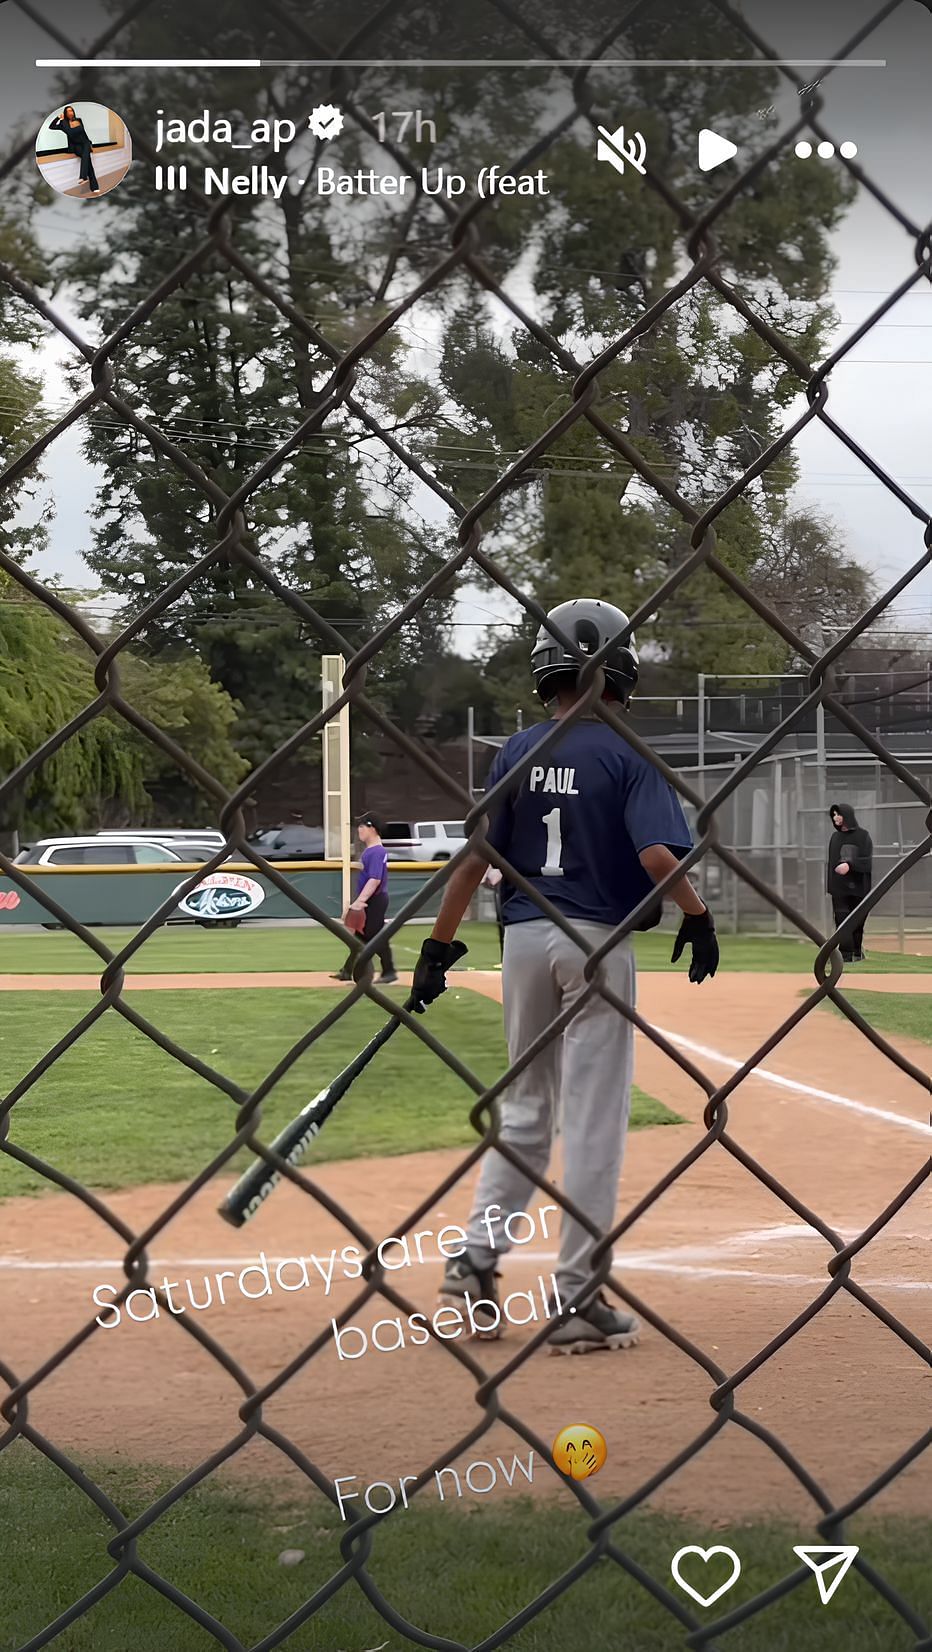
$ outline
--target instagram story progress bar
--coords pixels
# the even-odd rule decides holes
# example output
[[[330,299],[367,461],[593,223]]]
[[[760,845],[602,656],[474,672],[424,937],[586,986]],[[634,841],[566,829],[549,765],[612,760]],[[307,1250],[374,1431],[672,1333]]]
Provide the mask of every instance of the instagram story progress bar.
[[[524,59],[516,58],[494,59],[351,59],[171,58],[36,58],[36,68],[144,68],[261,69],[293,66],[323,68],[333,67],[348,68],[517,68],[732,68],[736,69],[787,68],[823,69],[840,67],[862,69],[886,68],[887,59],[793,59],[779,60],[755,58],[727,59],[639,59],[623,58],[571,59],[561,58]]]

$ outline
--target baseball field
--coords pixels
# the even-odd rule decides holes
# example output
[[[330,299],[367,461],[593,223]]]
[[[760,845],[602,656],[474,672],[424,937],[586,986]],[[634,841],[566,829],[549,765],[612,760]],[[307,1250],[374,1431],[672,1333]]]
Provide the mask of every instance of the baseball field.
[[[122,995],[133,1021],[99,1005],[94,958],[69,935],[10,935],[0,942],[0,1088],[17,1096],[1,1166],[0,1300],[10,1386],[27,1385],[28,1429],[76,1462],[128,1520],[235,1440],[242,1446],[139,1535],[133,1566],[168,1580],[168,1592],[139,1575],[104,1591],[121,1564],[106,1515],[26,1438],[3,1455],[0,1499],[11,1535],[0,1645],[20,1646],[97,1584],[101,1601],[61,1636],[68,1652],[207,1647],[212,1632],[179,1615],[170,1590],[195,1598],[243,1645],[259,1645],[342,1567],[340,1515],[309,1483],[294,1456],[347,1487],[348,1513],[431,1465],[450,1465],[444,1498],[433,1478],[376,1531],[369,1571],[405,1622],[458,1642],[466,1604],[477,1643],[591,1550],[584,1534],[596,1509],[629,1508],[611,1534],[636,1575],[599,1567],[515,1640],[520,1648],[669,1647],[669,1597],[689,1625],[703,1618],[670,1584],[670,1557],[683,1544],[730,1544],[743,1560],[728,1611],[795,1575],[779,1605],[715,1642],[761,1652],[784,1648],[913,1648],[932,1612],[928,1342],[932,1339],[929,1090],[931,955],[890,951],[881,938],[844,981],[845,997],[903,1058],[900,1066],[829,1005],[812,1008],[773,1048],[762,1049],[813,990],[812,949],[795,941],[724,936],[721,973],[699,990],[668,965],[669,936],[639,936],[639,1011],[693,1067],[691,1073],[639,1033],[636,1093],[619,1209],[639,1213],[617,1246],[615,1276],[644,1321],[637,1349],[585,1359],[532,1358],[507,1369],[544,1321],[510,1325],[502,1341],[460,1347],[410,1337],[406,1316],[435,1307],[444,1226],[463,1223],[470,1203],[473,1093],[458,1074],[403,1029],[353,1087],[304,1164],[315,1195],[283,1183],[243,1231],[230,1230],[215,1209],[249,1154],[190,1187],[232,1136],[238,1103],[346,992],[329,978],[341,959],[317,930],[162,931],[130,962]],[[495,930],[475,924],[464,933],[471,950],[428,1025],[482,1084],[493,1082],[504,1062]],[[284,1069],[262,1107],[265,1141],[338,1071],[381,1024],[382,1011],[363,999]],[[854,1574],[824,1610],[792,1545],[819,1541],[819,1519],[851,1502],[843,1538],[910,1603],[911,1623]],[[397,1644],[359,1587],[339,1590],[294,1644],[345,1652]],[[609,1458],[581,1508],[543,1454],[559,1428],[578,1417],[603,1431]],[[532,1201],[529,1237],[504,1262],[503,1292],[538,1297],[556,1256],[544,1198]],[[121,1289],[130,1234],[146,1241],[145,1287],[164,1285],[189,1306],[175,1314],[143,1291],[118,1323],[101,1310]],[[411,1231],[385,1278],[400,1300],[368,1299],[346,1255]],[[759,1057],[729,1098],[726,1137],[708,1136],[699,1073],[718,1086],[755,1054]],[[831,1285],[832,1237],[847,1246],[873,1225],[877,1230],[851,1260],[852,1291]],[[398,969],[411,968],[422,930],[398,937]],[[90,1191],[86,1200],[49,1179],[49,1168]],[[50,1049],[59,1057],[20,1090]],[[130,935],[99,932],[113,951]]]

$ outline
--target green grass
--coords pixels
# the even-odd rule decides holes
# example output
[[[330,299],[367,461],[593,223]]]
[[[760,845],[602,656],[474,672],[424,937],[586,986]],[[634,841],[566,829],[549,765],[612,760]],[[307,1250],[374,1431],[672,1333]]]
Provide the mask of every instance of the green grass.
[[[132,973],[174,973],[337,970],[347,955],[338,941],[320,928],[293,926],[265,929],[242,925],[234,929],[212,931],[191,926],[174,925],[155,932],[127,966]],[[100,973],[95,953],[68,933],[19,934],[8,929],[0,935],[0,973]],[[469,947],[469,965],[490,969],[500,963],[497,931],[492,924],[464,924],[460,935]],[[407,927],[393,943],[398,967],[412,969],[429,928],[422,924]],[[136,933],[132,928],[96,928],[95,935],[113,954],[126,945]]]
[[[912,994],[889,992],[874,992],[858,990],[846,990],[845,995],[870,1025],[882,1033],[911,1038],[932,1044],[932,1021],[928,999],[924,993]],[[840,1016],[842,1012],[826,1000],[823,1006]]]
[[[436,1635],[472,1646],[508,1620],[586,1552],[586,1516],[558,1489],[554,1500],[440,1506],[431,1487],[417,1503],[377,1528],[368,1570],[386,1597],[409,1622]],[[302,1605],[343,1564],[337,1543],[342,1529],[329,1503],[314,1489],[275,1497],[232,1485],[210,1481],[189,1494],[138,1539],[138,1556],[210,1612],[246,1646],[253,1645]],[[114,1530],[64,1475],[21,1441],[0,1455],[0,1524],[5,1534],[0,1649],[18,1648],[113,1569],[105,1547]],[[708,1529],[701,1524],[650,1514],[629,1517],[615,1533],[619,1545],[702,1622],[737,1606],[799,1569],[792,1545],[820,1540],[811,1528],[759,1524]],[[611,1561],[599,1562],[505,1645],[518,1652],[672,1652],[686,1646],[686,1629]],[[738,1652],[911,1652],[919,1638],[865,1580],[851,1570],[828,1607],[821,1607],[813,1578],[714,1644]],[[205,1652],[218,1644],[152,1588],[130,1576],[51,1644],[59,1652]],[[932,1521],[854,1522],[847,1536],[920,1618],[932,1619]],[[294,1652],[400,1652],[413,1643],[389,1626],[351,1580],[283,1644]],[[669,1574],[670,1558],[683,1544],[731,1545],[741,1558],[743,1574],[733,1590],[708,1612],[679,1594]],[[164,1471],[111,1462],[85,1465],[127,1517],[134,1517],[178,1478]],[[282,1568],[277,1555],[286,1548],[306,1551],[295,1567]]]
[[[720,930],[721,970],[747,973],[812,973],[817,951],[811,943],[789,937],[735,936]],[[932,955],[883,952],[870,952],[865,968],[876,974],[917,973],[932,973]],[[637,937],[638,967],[644,970],[669,968],[670,936],[653,933]]]
[[[632,1085],[632,1093],[630,1127],[634,1129],[684,1123],[684,1119],[674,1113],[663,1103],[642,1091],[637,1085]]]
[[[225,1145],[232,1133],[237,1104],[150,1041],[110,1009],[31,1088],[12,1111],[10,1139],[90,1186],[108,1189],[190,1177]],[[357,1081],[314,1146],[312,1161],[386,1156],[432,1148],[472,1145],[476,1139],[467,1119],[474,1092],[433,1053],[403,1028]],[[183,1047],[248,1090],[254,1087],[314,1022],[340,1002],[335,990],[128,991],[126,1000]],[[6,1094],[98,1000],[92,992],[5,993],[0,1000],[0,1094]],[[296,1062],[274,1089],[264,1108],[264,1139],[269,1140],[368,1040],[384,1020],[377,1007],[362,1000]],[[502,1071],[506,1058],[500,1006],[472,992],[451,990],[430,1010],[430,1028],[486,1084]],[[39,1191],[51,1184],[7,1155],[0,1155],[0,1196]],[[633,1099],[632,1127],[681,1122],[659,1102],[638,1092]],[[250,1156],[244,1151],[233,1165],[243,1169]]]
[[[243,925],[233,930],[211,931],[180,925],[162,929],[150,938],[128,965],[130,973],[216,972],[336,969],[344,960],[339,944],[323,930],[307,927],[264,929]],[[68,933],[30,934],[9,929],[0,934],[0,973],[99,973],[95,954]],[[736,936],[720,933],[723,972],[811,972],[816,951],[810,943],[788,937]],[[466,967],[495,968],[500,962],[495,925],[473,923],[462,926],[461,935],[470,949]],[[649,971],[669,969],[673,934],[665,930],[638,935],[635,942],[639,968]],[[867,968],[878,973],[923,973],[932,971],[932,955],[871,953]],[[393,945],[400,968],[412,968],[427,930],[424,925],[406,926]],[[135,932],[130,929],[101,928],[95,932],[113,953],[126,945]]]

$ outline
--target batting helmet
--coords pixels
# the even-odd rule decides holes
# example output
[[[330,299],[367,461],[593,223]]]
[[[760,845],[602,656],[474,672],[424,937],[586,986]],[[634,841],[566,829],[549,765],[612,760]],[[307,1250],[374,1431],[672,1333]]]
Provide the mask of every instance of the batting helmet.
[[[626,614],[615,606],[597,599],[583,598],[564,602],[550,611],[548,617],[584,656],[594,654],[615,638],[625,638],[606,655],[602,663],[606,681],[621,701],[626,704],[637,683],[639,664],[633,637],[627,635],[630,623]],[[531,668],[538,694],[545,704],[552,700],[560,688],[574,686],[581,664],[575,655],[567,651],[543,625],[539,630],[531,656]]]

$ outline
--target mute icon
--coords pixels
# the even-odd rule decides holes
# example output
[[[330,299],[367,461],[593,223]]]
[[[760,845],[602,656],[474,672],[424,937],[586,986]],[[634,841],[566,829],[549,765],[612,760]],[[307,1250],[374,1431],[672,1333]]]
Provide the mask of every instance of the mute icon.
[[[794,1546],[793,1552],[814,1572],[822,1604],[827,1606],[859,1553],[859,1545],[836,1546]]]
[[[597,160],[608,161],[619,173],[623,174],[627,163],[643,175],[647,175],[645,165],[647,150],[646,142],[641,132],[635,132],[630,142],[625,140],[625,129],[623,125],[612,131],[600,125],[598,129],[601,135],[597,148]]]

